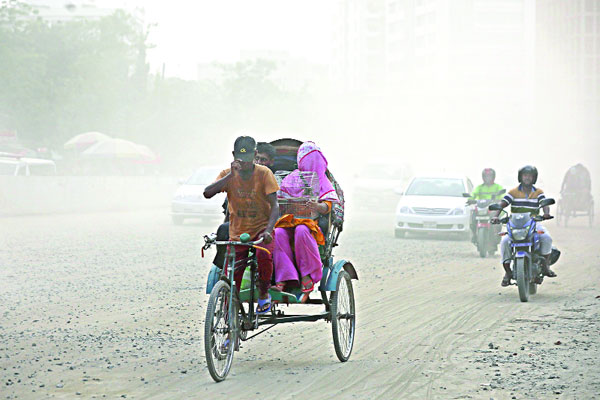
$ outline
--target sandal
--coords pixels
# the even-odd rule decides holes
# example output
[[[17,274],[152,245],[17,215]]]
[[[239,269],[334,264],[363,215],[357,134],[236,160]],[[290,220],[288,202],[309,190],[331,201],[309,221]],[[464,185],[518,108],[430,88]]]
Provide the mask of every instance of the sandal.
[[[256,314],[264,314],[270,311],[271,309],[271,297],[269,293],[268,298],[264,299],[258,299],[258,303],[256,309]]]
[[[285,287],[285,283],[283,282],[279,282],[272,286],[271,285],[271,289],[279,292],[283,292]]]
[[[301,281],[302,293],[309,293],[313,291],[314,289],[314,283],[310,277],[309,280],[310,281],[305,282]]]
[[[304,304],[308,301],[310,293],[308,292],[302,292],[298,298],[299,303]]]

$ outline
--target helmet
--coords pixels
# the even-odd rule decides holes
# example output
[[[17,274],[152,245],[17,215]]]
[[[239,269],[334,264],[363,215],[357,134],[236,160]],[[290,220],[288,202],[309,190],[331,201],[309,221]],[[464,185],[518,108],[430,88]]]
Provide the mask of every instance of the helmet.
[[[537,182],[538,172],[536,167],[529,165],[528,165],[519,169],[518,174],[518,179],[519,183],[522,183],[522,175],[525,173],[531,173],[533,176],[533,180],[532,184],[534,184]]]
[[[494,179],[495,181],[496,174],[495,170],[492,168],[484,168],[482,172],[482,179],[485,179],[485,176],[490,175],[491,175],[493,181]]]

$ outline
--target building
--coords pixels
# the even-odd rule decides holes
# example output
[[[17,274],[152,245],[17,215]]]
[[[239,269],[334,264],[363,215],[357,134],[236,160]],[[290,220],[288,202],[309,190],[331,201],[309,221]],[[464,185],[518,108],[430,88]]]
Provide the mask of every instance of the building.
[[[423,96],[425,104],[431,97],[442,114],[452,114],[457,106],[463,107],[456,113],[488,113],[489,118],[501,113],[511,116],[501,120],[506,126],[496,125],[497,130],[507,129],[517,120],[523,123],[530,121],[534,106],[535,38],[535,0],[404,0],[366,1],[342,0],[339,7],[338,18],[335,24],[334,77],[343,77],[343,88],[348,91],[381,92],[381,88],[389,93],[404,92],[404,97]]]
[[[575,106],[568,111],[576,116],[579,123],[578,129],[596,135],[600,130],[600,0],[546,0],[537,2],[536,9],[537,18],[536,31],[536,53],[537,93],[540,113],[551,114],[558,112],[544,99],[552,98],[558,100],[553,103],[564,109],[561,99]]]
[[[386,0],[339,0],[336,6],[333,28],[333,64],[331,72],[332,77],[343,87],[351,91],[361,91],[371,87],[379,87],[385,83],[386,29]]]

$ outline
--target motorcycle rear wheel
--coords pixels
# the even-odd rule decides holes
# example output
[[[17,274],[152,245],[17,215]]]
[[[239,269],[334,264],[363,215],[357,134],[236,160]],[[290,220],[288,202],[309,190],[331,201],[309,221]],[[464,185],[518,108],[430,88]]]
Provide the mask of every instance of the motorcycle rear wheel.
[[[529,294],[531,295],[535,295],[537,292],[537,283],[533,282],[529,284]]]

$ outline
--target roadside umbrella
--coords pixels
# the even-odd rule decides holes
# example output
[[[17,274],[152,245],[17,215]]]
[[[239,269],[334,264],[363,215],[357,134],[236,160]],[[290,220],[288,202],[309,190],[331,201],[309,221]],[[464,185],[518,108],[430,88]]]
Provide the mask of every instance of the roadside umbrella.
[[[92,145],[105,140],[110,139],[110,137],[100,132],[91,131],[79,134],[75,136],[69,140],[64,144],[64,149],[75,149],[82,150]]]
[[[7,143],[5,144],[0,144],[0,152],[3,155],[22,157],[26,157],[37,158],[37,152],[33,150],[24,147],[18,144],[13,144]]]
[[[114,138],[110,138],[100,142],[96,143],[81,153],[81,156],[85,158],[117,158],[140,159],[147,157],[139,145],[133,142],[122,139]]]
[[[138,144],[141,154],[145,159],[150,160],[155,160],[158,158],[154,152],[149,148],[147,146]]]

